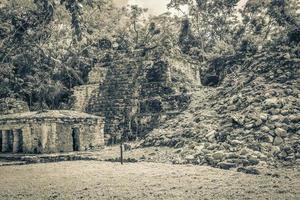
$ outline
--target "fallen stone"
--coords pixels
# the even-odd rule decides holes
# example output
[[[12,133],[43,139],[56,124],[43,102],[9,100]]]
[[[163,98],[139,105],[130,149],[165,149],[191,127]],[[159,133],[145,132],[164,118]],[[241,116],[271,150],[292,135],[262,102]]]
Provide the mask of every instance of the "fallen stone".
[[[220,164],[219,162],[217,166],[222,169],[228,170],[232,168],[236,168],[237,166],[238,165],[234,163],[220,162]]]
[[[260,171],[255,168],[251,167],[246,167],[248,168],[244,167],[241,167],[236,170],[239,172],[240,172],[248,174],[259,175],[260,173]]]
[[[220,160],[224,159],[225,155],[223,152],[219,151],[217,152],[216,152],[212,154],[212,158],[216,160]]]
[[[260,119],[259,119],[255,122],[255,126],[258,127],[262,125],[263,123],[264,122]]]
[[[292,122],[299,122],[300,120],[300,114],[296,115],[295,113],[295,115],[291,115],[289,116],[289,120]]]
[[[243,144],[241,141],[237,140],[231,140],[230,143],[231,145],[236,146]]]
[[[276,108],[280,108],[281,107],[281,103],[280,103],[279,99],[274,97],[275,98],[270,98],[265,100],[265,106],[269,107],[269,108],[273,107]]]
[[[261,113],[260,115],[260,119],[263,121],[267,121],[268,117],[268,114],[266,113]]]
[[[200,145],[202,146],[196,146],[193,148],[197,151],[195,152],[200,152],[204,149],[204,145]]]
[[[275,131],[276,136],[278,136],[282,138],[287,137],[287,135],[288,135],[286,130],[282,128],[276,128]]]
[[[269,133],[270,132],[270,128],[266,126],[262,126],[261,128],[261,132],[262,131],[265,133]]]
[[[278,136],[274,138],[273,144],[276,146],[277,146],[283,143],[285,141],[280,137]]]
[[[240,152],[241,155],[245,155],[249,154],[250,150],[246,148],[243,148]]]
[[[207,138],[209,142],[211,142],[215,141],[215,139],[216,131],[212,131],[210,132],[206,135],[206,139]]]
[[[236,153],[228,153],[226,157],[226,158],[231,159],[235,159],[239,157],[240,156]]]
[[[195,158],[195,156],[193,155],[189,155],[184,158],[187,160],[194,160]]]
[[[259,160],[257,159],[248,159],[250,165],[255,165],[259,164]]]
[[[219,145],[217,144],[213,144],[209,145],[206,149],[211,150],[218,149]]]

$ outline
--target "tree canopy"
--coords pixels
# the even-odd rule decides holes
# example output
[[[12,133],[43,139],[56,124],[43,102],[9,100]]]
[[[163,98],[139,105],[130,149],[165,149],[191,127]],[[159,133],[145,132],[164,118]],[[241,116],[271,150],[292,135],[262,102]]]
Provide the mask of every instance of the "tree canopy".
[[[125,64],[133,59],[137,59],[137,52],[139,52],[138,59],[161,59],[172,55],[179,50],[186,59],[198,63],[203,75],[213,73],[219,76],[223,76],[243,66],[256,55],[263,53],[271,56],[273,52],[282,53],[283,57],[299,59],[299,44],[300,40],[299,17],[299,2],[295,0],[280,0],[248,1],[243,9],[238,11],[236,6],[239,0],[199,0],[195,1],[185,0],[171,0],[168,6],[179,9],[181,5],[188,5],[189,13],[185,16],[180,17],[167,14],[145,18],[144,14],[147,10],[134,6],[123,8],[115,8],[109,0],[25,0],[21,1],[12,0],[6,2],[0,9],[0,98],[10,97],[19,98],[27,101],[31,109],[49,108],[53,109],[67,107],[73,86],[84,84],[87,80],[88,73],[95,65],[112,62]]]

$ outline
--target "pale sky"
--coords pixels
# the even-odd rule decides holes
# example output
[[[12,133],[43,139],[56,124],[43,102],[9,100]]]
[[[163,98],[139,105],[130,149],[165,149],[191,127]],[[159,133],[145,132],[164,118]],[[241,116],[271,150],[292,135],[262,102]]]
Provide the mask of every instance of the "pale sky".
[[[140,5],[138,6],[150,9],[148,10],[149,14],[156,15],[163,14],[161,13],[168,12],[167,5],[169,2],[170,4],[170,0],[129,0],[128,3],[129,4],[136,5]],[[176,12],[175,10],[171,10],[172,12]],[[184,11],[184,8],[183,9]]]
[[[148,8],[149,10],[149,14],[156,15],[158,15],[168,11],[167,6],[167,4],[171,1],[169,0],[113,0],[119,5],[125,6],[127,4],[133,5],[137,5],[144,8]],[[241,0],[238,5],[240,7],[241,7],[249,0]],[[176,11],[172,10],[170,11],[176,13]],[[182,8],[182,10],[186,10],[186,8]]]

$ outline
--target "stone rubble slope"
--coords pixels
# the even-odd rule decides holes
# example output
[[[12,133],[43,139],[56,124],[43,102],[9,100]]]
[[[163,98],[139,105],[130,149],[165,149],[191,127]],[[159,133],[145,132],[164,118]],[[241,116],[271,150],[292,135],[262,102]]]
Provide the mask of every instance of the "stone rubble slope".
[[[181,159],[174,160],[173,163],[189,163],[205,165],[227,169],[239,167],[238,170],[247,173],[258,173],[253,166],[258,165],[278,166],[300,164],[300,81],[299,66],[296,66],[294,72],[272,69],[265,73],[251,72],[243,72],[229,75],[224,81],[222,85],[217,88],[203,87],[194,92],[189,108],[176,118],[168,121],[150,133],[143,141],[140,146],[165,146],[174,147],[176,152],[181,155]]]

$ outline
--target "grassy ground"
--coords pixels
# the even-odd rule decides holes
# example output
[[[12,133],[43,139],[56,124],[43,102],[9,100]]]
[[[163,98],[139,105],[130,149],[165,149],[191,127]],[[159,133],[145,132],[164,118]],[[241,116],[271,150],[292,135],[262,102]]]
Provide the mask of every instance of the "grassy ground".
[[[261,175],[257,176],[240,173],[233,171],[227,171],[203,166],[181,165],[177,165],[158,163],[148,163],[144,162],[134,163],[125,163],[123,166],[118,163],[95,161],[72,161],[66,162],[36,164],[17,166],[4,166],[0,168],[0,199],[99,199],[103,200],[108,199],[273,199],[300,199],[300,172],[299,168],[282,170],[277,172],[279,176],[273,176]]]

